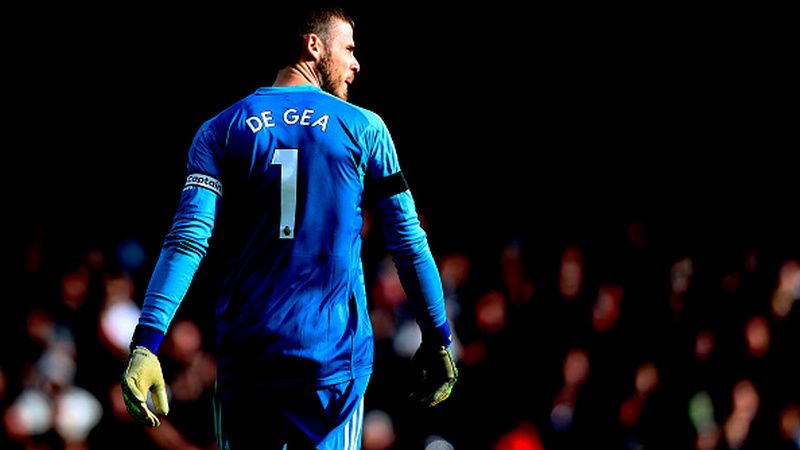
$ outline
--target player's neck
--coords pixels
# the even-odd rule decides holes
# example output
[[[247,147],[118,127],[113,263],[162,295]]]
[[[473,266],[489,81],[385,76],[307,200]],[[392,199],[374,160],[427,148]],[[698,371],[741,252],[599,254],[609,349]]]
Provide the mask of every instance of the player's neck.
[[[320,86],[320,82],[312,63],[308,62],[299,62],[285,67],[278,71],[276,78],[272,86],[289,86],[309,84],[319,87]]]

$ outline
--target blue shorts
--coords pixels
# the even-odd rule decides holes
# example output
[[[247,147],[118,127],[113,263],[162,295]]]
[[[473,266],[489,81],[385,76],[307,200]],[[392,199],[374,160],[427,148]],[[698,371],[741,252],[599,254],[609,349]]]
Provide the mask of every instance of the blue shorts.
[[[363,400],[370,376],[365,376],[337,384],[321,387],[255,387],[222,380],[216,382],[214,400],[215,430],[219,450],[244,450],[248,449],[271,450],[315,449],[324,450],[360,450],[364,408]]]

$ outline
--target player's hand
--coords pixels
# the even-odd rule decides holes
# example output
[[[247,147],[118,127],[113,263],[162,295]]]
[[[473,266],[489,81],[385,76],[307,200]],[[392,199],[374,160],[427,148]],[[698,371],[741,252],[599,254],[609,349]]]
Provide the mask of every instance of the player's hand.
[[[152,427],[157,427],[161,424],[156,414],[149,410],[146,404],[148,392],[152,392],[152,399],[156,412],[162,415],[167,415],[169,410],[167,399],[166,387],[160,363],[156,355],[146,348],[138,346],[130,354],[127,367],[122,378],[122,391],[127,411],[133,418],[145,425]]]
[[[458,372],[449,346],[427,344],[423,342],[412,357],[411,364],[414,379],[410,399],[426,407],[433,407],[448,398],[458,377]]]

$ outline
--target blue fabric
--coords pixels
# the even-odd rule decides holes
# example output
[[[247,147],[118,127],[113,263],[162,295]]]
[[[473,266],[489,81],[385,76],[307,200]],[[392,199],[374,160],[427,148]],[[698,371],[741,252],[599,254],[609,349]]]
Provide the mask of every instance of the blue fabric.
[[[409,190],[377,202],[381,218],[381,224],[387,247],[392,256],[405,292],[416,313],[417,321],[422,330],[444,326],[447,321],[445,310],[443,289],[439,273],[428,245],[426,235],[420,225],[413,199]]]
[[[140,324],[166,331],[207,249],[212,230],[222,241],[219,247],[226,274],[216,306],[218,372],[220,378],[267,384],[305,384],[328,385],[371,374],[373,357],[373,336],[368,311],[361,257],[362,199],[365,181],[381,179],[401,171],[390,133],[379,116],[307,85],[303,86],[261,88],[200,126],[189,150],[186,186],[172,227],[167,237],[147,290]],[[440,278],[415,210],[410,190],[378,202],[384,231],[407,294],[418,314],[418,322],[423,329],[440,329],[446,322]],[[219,230],[215,230],[215,217],[220,216]]]
[[[422,328],[422,342],[429,343],[435,345],[441,345],[447,347],[452,344],[452,336],[448,321],[446,321],[439,326],[426,329]]]
[[[321,450],[361,449],[364,412],[364,397],[370,377],[366,376],[322,387],[298,387],[290,388],[270,386],[259,386],[219,380],[215,387],[214,399],[215,431],[219,448],[242,449],[255,448],[269,450],[300,448],[313,448]]]
[[[172,227],[164,241],[161,252],[145,294],[142,312],[138,324],[152,327],[165,333],[189,287],[195,273],[208,248],[208,240],[211,235],[219,201],[219,196],[210,190],[199,187],[188,187],[183,190],[178,210],[174,218]]]
[[[132,351],[135,347],[142,346],[150,350],[153,354],[157,354],[161,343],[164,337],[164,332],[146,325],[139,324],[135,329],[130,348]]]

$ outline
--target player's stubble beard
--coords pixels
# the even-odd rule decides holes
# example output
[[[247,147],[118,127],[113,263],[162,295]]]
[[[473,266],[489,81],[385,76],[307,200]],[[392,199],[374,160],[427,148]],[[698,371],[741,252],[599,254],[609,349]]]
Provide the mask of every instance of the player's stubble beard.
[[[348,95],[347,85],[341,80],[337,79],[334,68],[334,64],[330,56],[331,52],[329,48],[325,48],[325,53],[321,58],[318,67],[318,76],[320,80],[320,86],[322,90],[342,99],[343,100],[347,101]]]

